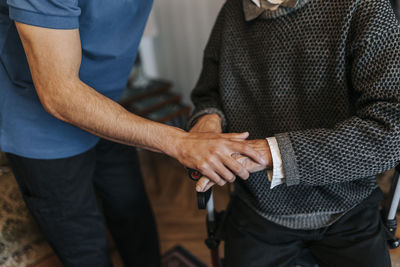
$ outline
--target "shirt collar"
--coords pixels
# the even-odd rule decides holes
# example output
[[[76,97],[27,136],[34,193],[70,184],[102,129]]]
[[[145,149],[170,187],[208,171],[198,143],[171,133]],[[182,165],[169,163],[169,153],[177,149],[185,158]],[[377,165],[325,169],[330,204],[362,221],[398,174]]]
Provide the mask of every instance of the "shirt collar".
[[[251,0],[256,6],[260,8],[261,6],[260,0]]]
[[[245,16],[245,20],[248,21],[256,19],[258,17],[264,13],[269,11],[262,7],[261,2],[262,1],[264,1],[264,7],[272,7],[270,8],[276,7],[277,4],[274,4],[273,1],[259,0],[243,0],[243,8]],[[288,8],[294,8],[297,4],[299,0],[286,0],[279,4],[277,5]]]

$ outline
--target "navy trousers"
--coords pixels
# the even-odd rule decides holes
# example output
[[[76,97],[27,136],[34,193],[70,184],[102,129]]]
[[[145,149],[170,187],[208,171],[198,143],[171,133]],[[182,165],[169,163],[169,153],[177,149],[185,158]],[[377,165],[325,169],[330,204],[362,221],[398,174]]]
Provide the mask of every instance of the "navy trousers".
[[[122,258],[126,266],[145,267],[156,267],[160,265],[158,236],[153,215],[141,176],[136,149],[119,144],[104,140],[100,140],[96,147],[82,154],[68,158],[49,160],[30,159],[11,154],[7,155],[27,206],[38,223],[44,235],[65,266],[70,267],[92,267],[111,266],[109,251],[106,236],[106,224],[111,233]],[[101,200],[100,204],[105,215],[101,214],[95,191],[99,195]]]
[[[390,258],[387,246],[385,229],[378,209],[378,205],[382,197],[381,189],[377,189],[367,199],[344,215],[340,219],[330,226],[314,230],[297,230],[284,227],[268,221],[263,218],[251,209],[241,200],[237,197],[232,198],[231,212],[228,216],[226,224],[225,257],[225,267],[291,267],[296,266],[296,261],[298,257],[305,249],[309,250],[320,267],[391,267]]]

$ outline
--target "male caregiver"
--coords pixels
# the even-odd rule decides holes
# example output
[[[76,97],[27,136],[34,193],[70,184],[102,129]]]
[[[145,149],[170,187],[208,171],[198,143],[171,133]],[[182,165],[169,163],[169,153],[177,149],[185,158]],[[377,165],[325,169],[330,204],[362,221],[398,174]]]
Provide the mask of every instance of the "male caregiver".
[[[136,55],[141,36],[152,5],[151,0],[63,0],[0,0],[0,145],[10,161],[25,202],[46,238],[65,266],[111,266],[106,237],[106,223],[126,266],[159,266],[158,239],[153,216],[144,188],[134,146],[167,154],[175,158],[185,166],[196,169],[220,185],[234,180],[236,175],[246,180],[250,173],[230,156],[236,152],[244,155],[263,165],[267,165],[266,160],[246,140],[248,133],[228,134],[198,133],[188,133],[176,128],[149,121],[130,113],[115,102],[121,96]],[[104,211],[104,220],[98,206],[95,191],[99,193]]]

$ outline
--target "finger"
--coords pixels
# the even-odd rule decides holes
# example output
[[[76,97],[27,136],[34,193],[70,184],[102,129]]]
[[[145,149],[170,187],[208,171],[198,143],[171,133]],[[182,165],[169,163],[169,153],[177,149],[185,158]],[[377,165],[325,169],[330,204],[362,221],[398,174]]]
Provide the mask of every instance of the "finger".
[[[205,192],[211,188],[215,183],[211,181],[206,177],[203,176],[197,183],[196,186],[196,191],[199,192]]]
[[[204,192],[204,190],[206,187],[210,182],[212,183],[214,183],[210,181],[207,177],[204,176],[202,177],[197,181],[196,186],[196,191],[199,192]]]
[[[222,162],[218,161],[214,161],[209,164],[212,165],[214,167],[214,171],[216,171],[220,176],[222,178],[226,181],[231,183],[234,182],[235,178],[235,174],[234,174],[229,170],[225,166]]]
[[[240,139],[244,140],[248,138],[249,137],[249,133],[247,132],[243,132],[245,133],[228,133],[222,134],[220,135],[224,138],[231,139]]]
[[[219,185],[222,186],[226,184],[226,181],[219,176],[216,172],[208,170],[206,170],[201,172],[203,175],[207,177],[214,182]]]
[[[209,182],[203,190],[203,192],[205,192],[210,189],[214,184],[215,186],[215,183],[211,181],[209,181]]]
[[[231,157],[228,157],[224,159],[224,162],[225,166],[235,173],[238,176],[245,180],[248,179],[249,175],[249,174],[248,170],[241,165],[238,161]]]
[[[236,152],[237,152],[250,158],[254,161],[262,165],[266,166],[267,164],[266,160],[261,154],[250,147],[241,142],[236,142],[232,141],[232,145],[229,147],[234,150],[233,151],[232,154]]]

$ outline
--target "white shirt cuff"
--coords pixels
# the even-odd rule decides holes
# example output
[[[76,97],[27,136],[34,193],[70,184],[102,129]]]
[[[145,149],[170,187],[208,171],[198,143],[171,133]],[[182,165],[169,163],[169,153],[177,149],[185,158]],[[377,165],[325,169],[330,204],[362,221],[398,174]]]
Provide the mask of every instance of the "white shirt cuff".
[[[277,141],[275,137],[268,137],[270,138],[266,138],[269,145],[270,151],[272,156],[273,168],[272,170],[268,170],[267,172],[268,176],[271,181],[271,185],[270,187],[271,189],[281,184],[285,183],[285,177],[283,167],[281,154],[279,148]]]

